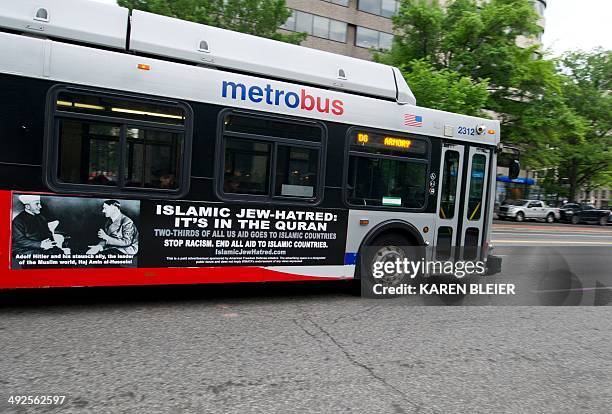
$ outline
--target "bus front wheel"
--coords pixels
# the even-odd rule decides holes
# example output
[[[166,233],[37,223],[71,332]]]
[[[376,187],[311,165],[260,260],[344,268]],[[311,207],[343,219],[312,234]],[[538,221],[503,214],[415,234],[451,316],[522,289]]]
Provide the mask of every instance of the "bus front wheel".
[[[414,257],[414,244],[404,236],[396,233],[388,233],[379,236],[363,248],[360,266],[361,286],[362,294],[370,297],[375,296],[375,285],[379,285],[387,287],[397,287],[411,279],[410,275],[405,272],[401,268],[397,268],[398,261],[403,264],[405,260],[421,260],[418,258]],[[393,266],[387,264],[392,262]],[[390,267],[394,269],[389,271]],[[380,291],[379,287],[376,291]]]

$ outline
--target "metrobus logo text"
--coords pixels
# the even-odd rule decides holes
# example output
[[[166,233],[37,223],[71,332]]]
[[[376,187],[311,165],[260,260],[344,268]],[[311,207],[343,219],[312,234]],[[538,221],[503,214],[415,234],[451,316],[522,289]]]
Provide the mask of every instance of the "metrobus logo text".
[[[299,94],[295,92],[274,89],[270,84],[266,84],[265,87],[253,86],[248,87],[241,83],[237,83],[229,81],[223,81],[222,86],[222,97],[234,99],[239,99],[243,101],[248,100],[255,103],[265,102],[266,104],[275,106],[284,105],[292,109],[298,108],[302,110],[311,111],[316,111],[322,113],[329,113],[339,116],[344,114],[343,101],[337,99],[333,100],[326,98],[308,94],[305,89],[301,89]]]

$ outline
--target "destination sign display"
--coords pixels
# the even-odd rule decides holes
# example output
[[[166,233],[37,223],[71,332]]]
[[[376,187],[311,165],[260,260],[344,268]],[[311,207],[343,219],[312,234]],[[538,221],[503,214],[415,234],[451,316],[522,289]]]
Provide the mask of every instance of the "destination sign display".
[[[424,155],[427,153],[427,142],[423,140],[405,137],[369,132],[371,131],[354,131],[352,139],[352,149],[370,152],[392,152],[396,153]],[[379,151],[381,150],[388,150],[386,151]]]

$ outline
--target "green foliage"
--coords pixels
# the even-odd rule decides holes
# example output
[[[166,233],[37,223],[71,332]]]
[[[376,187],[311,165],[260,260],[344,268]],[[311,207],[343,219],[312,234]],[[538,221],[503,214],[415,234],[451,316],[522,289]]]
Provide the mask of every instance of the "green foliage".
[[[522,39],[532,38],[542,31],[537,24],[538,16],[528,0],[494,0],[483,2],[472,0],[453,0],[443,7],[436,0],[403,0],[398,13],[393,20],[397,33],[391,51],[376,57],[382,62],[410,70],[412,61],[419,60],[430,63],[432,71],[456,72],[460,76],[456,79],[470,79],[475,88],[486,82],[488,86],[488,97],[485,102],[480,101],[481,107],[501,114],[502,123],[511,124],[522,118],[515,113],[525,109],[527,98],[541,94],[555,73],[554,64],[533,56],[538,47],[522,47],[517,44]],[[474,108],[458,105],[457,112],[474,113]],[[421,105],[425,104],[420,95],[415,93],[417,100]]]
[[[397,34],[390,51],[376,56],[378,60],[401,68],[420,105],[468,114],[479,114],[483,109],[491,112],[502,123],[502,140],[521,147],[523,164],[529,168],[543,170],[544,186],[558,193],[565,191],[573,198],[577,189],[603,185],[611,186],[610,140],[612,105],[612,64],[609,51],[581,52],[569,53],[559,62],[544,59],[538,45],[528,41],[539,35],[538,16],[529,0],[450,0],[444,8],[435,0],[402,0],[399,12],[393,19]]]
[[[482,109],[488,98],[487,85],[485,81],[475,83],[469,78],[447,69],[435,70],[431,64],[421,60],[414,60],[407,66],[402,68],[406,79],[413,92],[418,98],[419,105],[451,112],[457,112],[475,116],[483,116]]]
[[[283,24],[292,13],[286,6],[285,0],[118,0],[119,5],[127,8],[141,10],[213,26],[296,44],[305,39],[306,33],[281,34],[277,32],[279,26]]]
[[[571,52],[563,56],[559,63],[559,70],[565,74],[562,88],[565,104],[583,123],[582,134],[567,134],[559,144],[559,172],[569,183],[569,196],[573,200],[578,189],[582,188],[588,191],[602,186],[612,188],[612,97],[610,93],[612,84],[612,52],[599,49],[590,53],[584,52]]]
[[[386,62],[399,66],[403,62],[422,59],[434,64],[437,63],[435,55],[439,52],[443,32],[442,28],[444,21],[444,13],[436,0],[431,4],[426,0],[416,0],[402,3],[398,12],[393,18],[394,25],[399,33],[395,36],[393,46]]]
[[[443,9],[436,0],[404,0],[397,15],[393,19],[398,34],[386,61],[393,64],[399,64],[417,59],[425,59],[439,69],[444,68],[454,70],[473,79],[488,79],[493,87],[515,87],[524,78],[526,67],[531,64],[534,48],[524,49],[516,43],[520,37],[534,37],[542,31],[537,24],[538,17],[528,0],[491,0],[478,7],[476,0],[453,0]]]

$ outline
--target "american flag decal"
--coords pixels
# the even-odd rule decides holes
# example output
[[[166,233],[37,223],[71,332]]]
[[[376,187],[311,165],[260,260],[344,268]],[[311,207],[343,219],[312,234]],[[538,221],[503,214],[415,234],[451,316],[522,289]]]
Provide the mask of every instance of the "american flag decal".
[[[422,127],[423,121],[422,116],[418,116],[413,114],[405,114],[404,117],[404,125],[409,126],[418,127]]]

